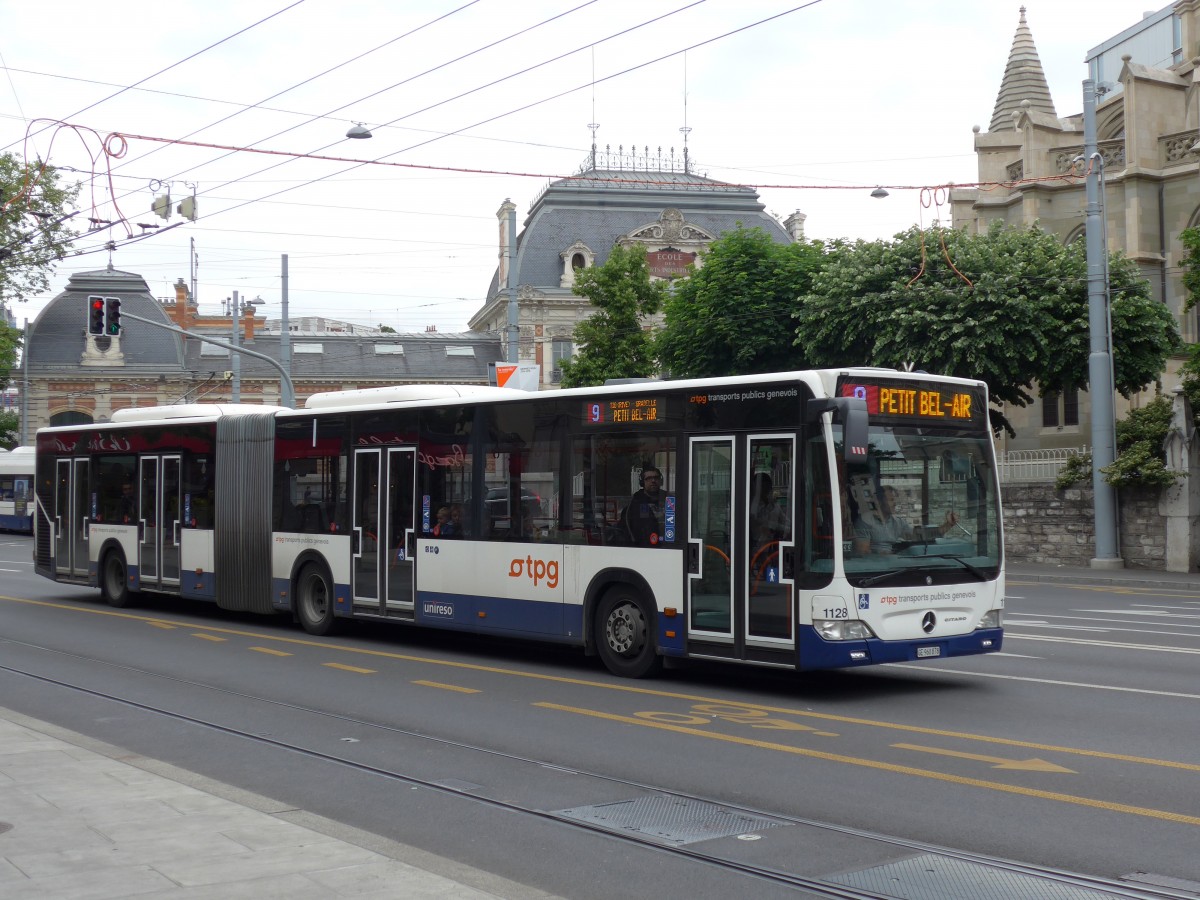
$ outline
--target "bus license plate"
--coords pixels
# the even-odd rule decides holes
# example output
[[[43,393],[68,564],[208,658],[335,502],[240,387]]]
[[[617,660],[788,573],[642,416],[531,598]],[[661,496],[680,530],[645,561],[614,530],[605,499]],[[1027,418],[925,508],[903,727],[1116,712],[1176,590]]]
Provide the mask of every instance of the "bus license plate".
[[[918,647],[916,653],[916,658],[927,658],[940,656],[940,646],[930,646],[928,647]]]

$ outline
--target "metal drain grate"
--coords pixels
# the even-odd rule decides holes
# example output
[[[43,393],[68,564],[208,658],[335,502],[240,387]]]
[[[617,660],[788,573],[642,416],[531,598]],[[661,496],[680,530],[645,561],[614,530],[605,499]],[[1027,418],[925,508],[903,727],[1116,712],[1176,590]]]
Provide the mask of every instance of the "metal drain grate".
[[[1112,900],[1112,894],[1088,889],[1029,875],[1008,872],[983,865],[932,854],[927,854],[859,871],[821,877],[823,881],[863,890],[889,900],[1011,900]]]
[[[789,825],[790,823],[769,818],[750,815],[715,804],[678,797],[651,795],[605,804],[584,806],[556,811],[556,815],[592,824],[614,831],[634,832],[675,845],[682,845]]]

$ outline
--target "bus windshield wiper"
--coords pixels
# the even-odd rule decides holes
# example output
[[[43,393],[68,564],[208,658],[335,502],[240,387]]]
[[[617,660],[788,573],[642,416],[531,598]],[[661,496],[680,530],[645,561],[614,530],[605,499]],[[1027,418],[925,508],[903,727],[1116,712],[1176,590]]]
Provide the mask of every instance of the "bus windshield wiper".
[[[883,572],[865,579],[858,583],[858,586],[865,587],[871,586],[881,581],[911,570],[910,568],[902,568]]]
[[[987,581],[991,578],[987,573],[978,567],[959,556],[951,554],[930,554],[930,558],[938,558],[951,559],[959,563],[969,572],[975,576],[981,581]]]

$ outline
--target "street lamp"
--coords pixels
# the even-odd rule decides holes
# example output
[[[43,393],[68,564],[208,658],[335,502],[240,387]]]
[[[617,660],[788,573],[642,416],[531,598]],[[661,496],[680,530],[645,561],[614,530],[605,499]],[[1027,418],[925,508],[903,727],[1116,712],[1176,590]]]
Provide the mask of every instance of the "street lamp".
[[[885,198],[889,196],[889,192],[881,186],[879,186],[869,194],[872,198],[881,199]]]
[[[374,135],[361,123],[355,123],[346,133],[346,137],[352,139],[369,139]]]
[[[1083,81],[1084,156],[1088,163],[1086,175],[1086,245],[1090,350],[1089,359],[1089,390],[1092,399],[1093,481],[1095,541],[1096,556],[1090,561],[1093,568],[1121,568],[1124,562],[1118,553],[1117,509],[1115,488],[1106,482],[1101,470],[1115,461],[1114,380],[1107,258],[1108,254],[1103,189],[1104,158],[1097,148],[1095,83],[1091,78]]]

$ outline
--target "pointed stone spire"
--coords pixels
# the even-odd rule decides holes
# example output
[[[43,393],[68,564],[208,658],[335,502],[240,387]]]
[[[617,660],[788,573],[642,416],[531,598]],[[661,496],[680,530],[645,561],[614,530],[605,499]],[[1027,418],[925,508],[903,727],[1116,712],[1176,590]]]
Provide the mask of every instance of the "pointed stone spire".
[[[1023,5],[1020,9],[1020,18],[991,120],[989,132],[1014,129],[1013,113],[1020,110],[1022,101],[1029,100],[1031,110],[1057,116],[1031,32],[1026,21],[1026,10]]]

